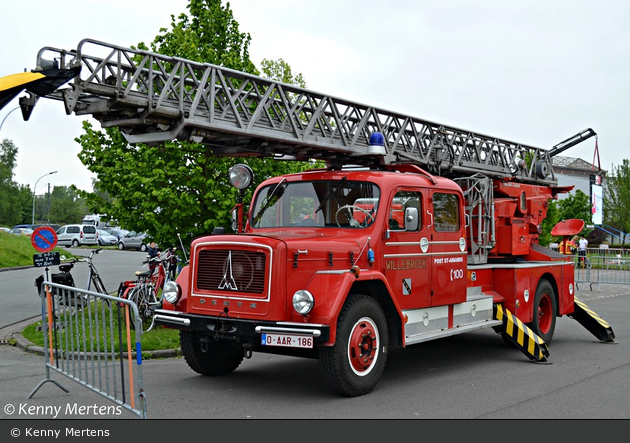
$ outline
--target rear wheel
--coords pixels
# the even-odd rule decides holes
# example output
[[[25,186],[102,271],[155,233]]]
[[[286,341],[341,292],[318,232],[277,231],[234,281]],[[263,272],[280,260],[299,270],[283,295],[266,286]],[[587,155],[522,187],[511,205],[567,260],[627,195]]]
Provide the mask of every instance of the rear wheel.
[[[535,296],[533,308],[533,321],[527,325],[534,332],[545,341],[546,344],[550,344],[554,334],[557,314],[557,308],[555,292],[551,283],[547,280],[541,280],[538,285]]]
[[[337,327],[337,337],[334,346],[320,348],[319,359],[324,377],[329,385],[336,393],[351,397],[367,394],[375,387],[384,371],[387,357],[388,335],[386,318],[379,304],[373,298],[363,295],[357,295],[350,298],[340,314]]]
[[[72,247],[78,247],[80,245],[78,240],[74,239],[72,242]]]
[[[217,376],[226,375],[236,370],[241,363],[244,357],[244,351],[242,345],[235,342],[215,340],[211,337],[199,335],[193,332],[187,331],[180,331],[180,338],[181,350],[187,363],[191,369],[200,374],[208,376]]]

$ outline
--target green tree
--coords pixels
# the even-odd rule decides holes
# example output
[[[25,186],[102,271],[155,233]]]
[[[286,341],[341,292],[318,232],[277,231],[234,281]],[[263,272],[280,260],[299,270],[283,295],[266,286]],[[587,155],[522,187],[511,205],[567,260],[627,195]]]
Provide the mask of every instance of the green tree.
[[[590,198],[582,190],[576,190],[575,192],[571,192],[563,199],[558,201],[560,213],[560,220],[577,219],[583,220],[586,224],[590,224],[592,219]]]
[[[49,214],[50,221],[58,224],[81,223],[82,218],[87,212],[84,200],[80,195],[76,187],[72,186],[68,187],[64,186],[55,186],[51,194]]]
[[[108,128],[103,131],[95,131],[89,122],[84,122],[85,133],[76,139],[83,147],[78,157],[98,178],[98,193],[82,193],[90,210],[97,213],[105,213],[117,220],[122,227],[147,232],[163,247],[177,244],[177,233],[181,234],[187,244],[193,237],[211,232],[215,226],[230,227],[230,212],[238,199],[238,191],[228,184],[228,170],[238,159],[213,156],[209,147],[199,144],[180,141],[167,142],[160,146],[129,145],[117,128]],[[240,32],[228,4],[224,7],[219,0],[190,0],[188,7],[191,15],[181,14],[177,19],[171,15],[171,30],[163,29],[150,45],[152,52],[220,65],[253,74],[259,74],[249,57],[250,35]],[[237,161],[249,164],[255,172],[255,184],[271,176],[303,170],[309,164],[249,158]],[[282,72],[283,79],[304,81],[301,75],[293,77],[289,66],[282,61],[264,63],[271,76]],[[245,201],[249,200],[253,187],[244,196]],[[140,43],[137,48],[148,49],[146,44]]]
[[[604,216],[606,223],[623,232],[630,232],[630,161],[627,159],[623,159],[621,165],[614,166],[606,179],[603,191]]]
[[[266,59],[262,59],[261,66],[262,75],[270,79],[287,84],[307,88],[302,73],[294,75],[290,66],[281,58],[276,61]]]
[[[32,211],[31,209],[32,195],[30,188],[25,185],[19,185],[13,179],[13,171],[15,168],[18,149],[12,141],[8,139],[4,139],[0,144],[0,225],[11,227],[17,224],[24,223],[30,223]]]
[[[541,224],[541,233],[539,237],[539,244],[543,246],[548,246],[551,242],[556,240],[551,234],[553,227],[561,220],[558,208],[558,202],[554,200],[550,199],[549,204],[546,215]]]

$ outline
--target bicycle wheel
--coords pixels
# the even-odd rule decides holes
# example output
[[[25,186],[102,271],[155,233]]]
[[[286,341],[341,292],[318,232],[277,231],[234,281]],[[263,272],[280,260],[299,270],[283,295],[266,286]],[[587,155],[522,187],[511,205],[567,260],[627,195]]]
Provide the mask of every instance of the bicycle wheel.
[[[108,295],[109,295],[99,275],[93,275],[92,278],[93,283],[95,291],[101,294]],[[104,300],[108,307],[110,305],[109,300],[105,299]]]
[[[143,333],[148,332],[153,328],[153,312],[151,300],[155,300],[154,290],[153,286],[145,283],[146,284],[140,284],[133,288],[128,298],[135,303],[137,307],[141,324],[141,329]],[[135,329],[135,322],[132,322],[131,326]]]

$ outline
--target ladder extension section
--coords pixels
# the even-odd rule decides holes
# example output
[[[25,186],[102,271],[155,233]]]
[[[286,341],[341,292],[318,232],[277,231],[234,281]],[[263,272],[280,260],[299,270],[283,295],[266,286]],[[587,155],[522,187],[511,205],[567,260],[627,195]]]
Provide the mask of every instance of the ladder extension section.
[[[39,51],[37,65],[43,67],[53,59],[64,69],[81,66],[81,73],[69,85],[46,96],[64,102],[67,114],[90,115],[101,122],[103,127],[119,127],[129,142],[153,144],[176,139],[202,143],[211,148],[213,155],[238,156],[281,157],[301,160],[322,159],[334,166],[348,164],[369,166],[412,162],[436,175],[454,177],[469,173],[482,173],[493,178],[511,177],[523,182],[550,185],[557,184],[549,151],[471,132],[372,107],[221,67],[139,50],[135,50],[85,38],[71,52],[46,46]],[[385,136],[385,152],[376,152],[369,145],[370,134],[377,131]],[[21,97],[20,102],[24,109],[32,109],[39,97]]]

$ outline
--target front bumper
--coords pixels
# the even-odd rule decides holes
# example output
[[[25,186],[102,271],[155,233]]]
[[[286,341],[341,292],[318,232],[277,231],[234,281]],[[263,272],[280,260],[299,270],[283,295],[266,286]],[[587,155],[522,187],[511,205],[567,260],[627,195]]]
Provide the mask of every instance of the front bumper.
[[[175,329],[198,332],[212,336],[217,339],[227,339],[242,342],[260,343],[261,333],[269,333],[293,335],[312,337],[315,344],[324,344],[328,342],[330,334],[330,326],[321,324],[286,322],[274,322],[225,317],[221,317],[192,314],[176,311],[161,309],[155,309],[155,324]]]

